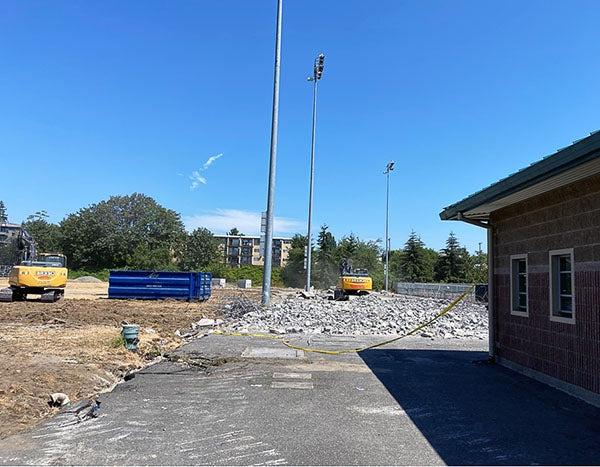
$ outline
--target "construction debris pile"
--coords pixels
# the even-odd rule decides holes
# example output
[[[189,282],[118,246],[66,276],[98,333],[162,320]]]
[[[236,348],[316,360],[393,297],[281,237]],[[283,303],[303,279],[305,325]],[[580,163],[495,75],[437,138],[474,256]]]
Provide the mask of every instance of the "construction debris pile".
[[[328,300],[326,296],[317,296],[313,298],[305,298],[299,293],[291,293],[275,298],[269,309],[264,309],[247,300],[236,300],[225,306],[227,327],[230,331],[249,332],[268,332],[279,334],[318,333],[337,335],[399,335],[407,333],[432,318],[451,302],[450,300],[380,293],[373,293],[366,296],[354,297],[348,301],[338,301]],[[460,303],[446,315],[415,334],[423,337],[436,338],[487,338],[487,310],[485,304],[478,303],[470,298]]]

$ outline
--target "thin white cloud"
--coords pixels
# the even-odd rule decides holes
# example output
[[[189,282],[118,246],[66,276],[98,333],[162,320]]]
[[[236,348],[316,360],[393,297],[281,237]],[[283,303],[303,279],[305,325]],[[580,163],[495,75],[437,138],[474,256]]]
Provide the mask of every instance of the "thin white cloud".
[[[199,227],[207,228],[216,234],[224,234],[234,227],[246,235],[259,235],[260,229],[261,214],[257,212],[233,209],[218,209],[214,211],[185,217],[183,220],[187,229],[191,231]],[[280,217],[275,217],[274,222],[274,233],[277,235],[288,235],[301,232],[306,228],[303,223],[295,219]]]
[[[191,182],[190,186],[190,190],[196,190],[199,186],[207,184],[207,180],[205,176],[202,175],[202,172],[206,171],[216,160],[223,156],[223,153],[220,153],[213,156],[209,157],[203,165],[201,169],[194,170],[188,178]]]
[[[216,160],[223,156],[223,153],[219,153],[219,154],[209,157],[209,159],[205,162],[203,166],[203,170],[205,170],[211,166]]]
[[[200,186],[201,185],[205,185],[207,182],[205,177],[201,176],[199,171],[193,171],[189,178],[191,181],[190,190],[194,190]]]

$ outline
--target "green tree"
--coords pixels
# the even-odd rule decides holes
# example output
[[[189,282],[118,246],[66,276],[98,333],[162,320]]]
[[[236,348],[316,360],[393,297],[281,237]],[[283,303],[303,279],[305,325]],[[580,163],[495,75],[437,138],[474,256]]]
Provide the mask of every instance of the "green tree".
[[[380,240],[363,241],[358,237],[352,233],[342,238],[338,244],[336,251],[336,256],[337,264],[345,258],[350,261],[354,269],[367,269],[373,280],[373,285],[375,289],[381,288],[383,284],[383,264],[381,258],[382,252],[379,245]]]
[[[390,285],[394,284],[398,281],[404,280],[402,276],[402,267],[403,255],[404,253],[402,249],[397,250],[390,250],[389,257],[389,263]]]
[[[8,223],[8,219],[6,207],[3,201],[0,200],[0,223]]]
[[[109,268],[134,267],[153,269],[171,269],[181,256],[181,249],[186,235],[179,214],[158,204],[154,199],[143,194],[135,193],[127,196],[113,196],[108,199],[81,209],[76,213],[70,215],[61,222],[63,252],[70,258],[70,263],[73,267],[92,271]]]
[[[424,282],[434,282],[435,278],[435,267],[437,263],[439,257],[439,253],[435,250],[426,246],[424,249],[425,265],[425,271]]]
[[[314,264],[312,281],[315,287],[320,288],[327,288],[337,283],[338,274],[338,267],[336,263],[335,256],[337,245],[335,238],[329,230],[327,225],[322,225],[319,233],[317,242],[318,248],[316,255],[316,263]]]
[[[427,262],[424,243],[415,231],[411,231],[411,233],[405,244],[401,261],[401,276],[404,281],[413,282],[424,282],[428,280]]]
[[[440,251],[439,257],[435,266],[435,280],[442,282],[457,283],[467,282],[469,255],[468,251],[462,247],[453,232],[451,232],[446,242],[446,247]]]
[[[232,236],[244,236],[244,234],[239,231],[236,227],[233,227],[227,234],[227,235]]]
[[[217,238],[216,240],[211,231],[205,228],[197,228],[187,236],[180,264],[180,266],[183,270],[192,271],[206,270],[209,265],[218,261],[222,255],[219,249],[219,244]]]
[[[355,255],[359,248],[360,240],[355,234],[351,233],[341,239],[337,246],[336,253],[336,258],[338,262],[344,259],[353,259],[354,255]]]
[[[148,242],[141,242],[135,246],[134,250],[128,255],[125,267],[138,270],[161,270],[174,271],[178,269],[176,263],[173,258],[171,249],[167,246],[152,245]]]
[[[26,221],[22,223],[23,228],[32,236],[35,242],[38,253],[45,252],[62,252],[61,239],[61,229],[59,225],[48,222],[48,215],[46,211],[37,211],[37,212],[27,217]]]
[[[305,247],[307,246],[307,237],[302,235],[296,234],[292,239],[287,262],[281,273],[282,279],[285,285],[289,287],[302,287],[305,285],[306,277],[306,273],[304,266]]]
[[[488,275],[487,254],[482,251],[480,247],[474,255],[470,256],[469,260],[468,267],[467,279],[469,283],[488,283]]]

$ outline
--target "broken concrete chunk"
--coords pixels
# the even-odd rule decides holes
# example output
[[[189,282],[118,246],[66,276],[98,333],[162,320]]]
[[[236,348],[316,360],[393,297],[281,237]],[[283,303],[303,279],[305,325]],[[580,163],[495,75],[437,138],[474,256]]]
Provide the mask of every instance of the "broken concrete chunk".
[[[376,292],[365,296],[358,296],[348,302],[340,302],[328,300],[318,292],[314,299],[307,301],[304,297],[305,292],[298,291],[293,293],[285,292],[274,296],[270,307],[262,307],[249,300],[240,299],[225,306],[223,310],[227,324],[227,330],[245,332],[275,332],[271,330],[285,330],[287,334],[310,333],[322,333],[340,335],[402,335],[412,332],[421,325],[430,320],[450,303],[450,299],[442,299],[394,294],[381,294]],[[467,301],[462,303],[448,313],[426,327],[417,331],[413,335],[432,339],[439,338],[483,338],[487,338],[487,311],[485,306],[472,301]]]
[[[66,404],[70,404],[70,400],[68,396],[64,393],[52,393],[54,394],[50,394],[48,404],[52,407],[62,407],[68,405]]]
[[[303,290],[300,292],[300,296],[306,299],[312,299],[316,297],[315,293],[313,288],[310,289],[312,290],[308,291]]]
[[[214,326],[222,325],[223,321],[222,319],[217,319],[203,318],[198,321],[197,322],[192,324],[193,329],[195,324],[197,327]]]

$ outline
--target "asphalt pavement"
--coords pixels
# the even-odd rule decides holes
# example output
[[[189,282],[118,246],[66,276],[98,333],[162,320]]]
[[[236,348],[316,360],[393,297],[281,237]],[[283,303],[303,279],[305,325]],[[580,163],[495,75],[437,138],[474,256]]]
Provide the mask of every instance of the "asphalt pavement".
[[[101,397],[100,417],[78,422],[72,414],[60,414],[31,431],[0,441],[0,464],[84,464],[88,465],[175,464],[245,465],[252,464],[340,465],[541,464],[597,464],[600,459],[600,410],[554,389],[499,366],[485,363],[485,341],[407,339],[390,346],[338,357],[290,350],[277,341],[253,338],[210,335],[190,342],[168,360],[147,368]],[[331,348],[355,347],[378,339],[374,338],[324,337],[297,337],[297,344]]]

